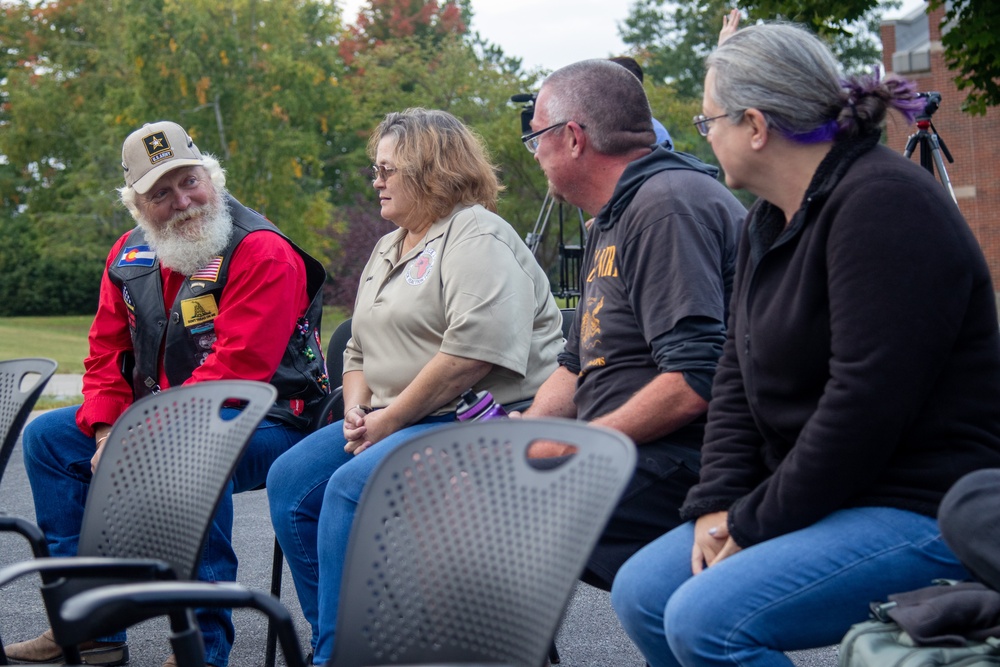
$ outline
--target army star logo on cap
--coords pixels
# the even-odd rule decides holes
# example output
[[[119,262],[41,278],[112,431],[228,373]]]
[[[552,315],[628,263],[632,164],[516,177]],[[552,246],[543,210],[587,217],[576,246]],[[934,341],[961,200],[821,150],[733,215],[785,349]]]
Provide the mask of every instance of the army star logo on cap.
[[[160,131],[151,134],[143,138],[143,142],[152,164],[156,164],[160,160],[174,156],[166,137],[165,132]]]

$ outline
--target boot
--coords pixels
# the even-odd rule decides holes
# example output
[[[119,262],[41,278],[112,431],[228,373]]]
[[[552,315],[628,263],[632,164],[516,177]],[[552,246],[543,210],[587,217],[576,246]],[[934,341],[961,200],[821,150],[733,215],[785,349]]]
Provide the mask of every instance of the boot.
[[[51,628],[33,639],[9,645],[3,648],[10,664],[35,664],[56,662],[61,664],[63,656],[60,646],[56,643]],[[104,642],[88,641],[79,646],[83,662],[88,665],[98,665],[113,667],[127,664],[129,659],[127,643],[121,642]]]

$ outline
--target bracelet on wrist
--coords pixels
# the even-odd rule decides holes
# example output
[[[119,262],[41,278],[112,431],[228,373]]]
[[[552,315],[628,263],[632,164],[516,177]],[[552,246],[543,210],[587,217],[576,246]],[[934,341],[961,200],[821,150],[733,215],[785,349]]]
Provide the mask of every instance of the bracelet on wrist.
[[[366,405],[358,404],[349,409],[348,412],[355,409],[359,410],[364,414],[368,414],[373,411],[373,407]]]

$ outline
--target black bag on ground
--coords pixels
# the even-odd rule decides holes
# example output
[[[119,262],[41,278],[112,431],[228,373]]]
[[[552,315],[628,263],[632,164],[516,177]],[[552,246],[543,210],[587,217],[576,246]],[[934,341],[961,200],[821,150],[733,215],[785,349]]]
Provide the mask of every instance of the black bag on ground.
[[[970,667],[1000,665],[1000,594],[978,583],[968,582],[942,582],[936,585],[910,592],[891,595],[887,603],[871,603],[873,620],[855,625],[848,632],[840,646],[839,667],[934,667],[955,666]]]

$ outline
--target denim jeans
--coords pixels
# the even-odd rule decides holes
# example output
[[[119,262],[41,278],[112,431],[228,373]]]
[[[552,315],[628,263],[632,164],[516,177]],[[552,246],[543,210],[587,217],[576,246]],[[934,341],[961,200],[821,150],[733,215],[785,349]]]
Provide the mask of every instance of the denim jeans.
[[[885,600],[888,595],[927,586],[936,578],[964,579],[969,575],[942,541],[935,519],[896,508],[871,507],[840,510],[809,527],[744,549],[694,577],[691,573],[693,522],[686,523],[642,549],[621,568],[612,587],[611,602],[624,627],[651,666],[792,666],[784,652],[837,644],[852,624],[867,620],[869,601]]]
[[[24,461],[34,500],[36,519],[46,538],[51,556],[67,557],[76,555],[86,498],[91,478],[90,462],[95,450],[95,440],[82,434],[75,423],[77,406],[45,412],[27,425],[23,434]],[[233,518],[232,494],[256,488],[264,482],[270,464],[304,436],[301,432],[278,421],[265,419],[257,429],[223,495],[209,531],[198,569],[198,578],[203,581],[236,581],[237,561],[231,542]],[[198,621],[204,637],[207,663],[221,667],[226,667],[235,634],[230,610],[197,610]],[[108,641],[125,641],[125,633],[101,639]],[[227,408],[222,411],[224,417],[235,410]]]
[[[274,463],[267,477],[267,490],[275,533],[286,557],[305,618],[311,624],[314,664],[324,664],[332,654],[341,579],[348,539],[356,508],[367,479],[386,454],[422,431],[442,426],[454,421],[454,414],[428,418],[395,433],[355,456],[344,452],[343,421],[336,422],[310,435]]]

